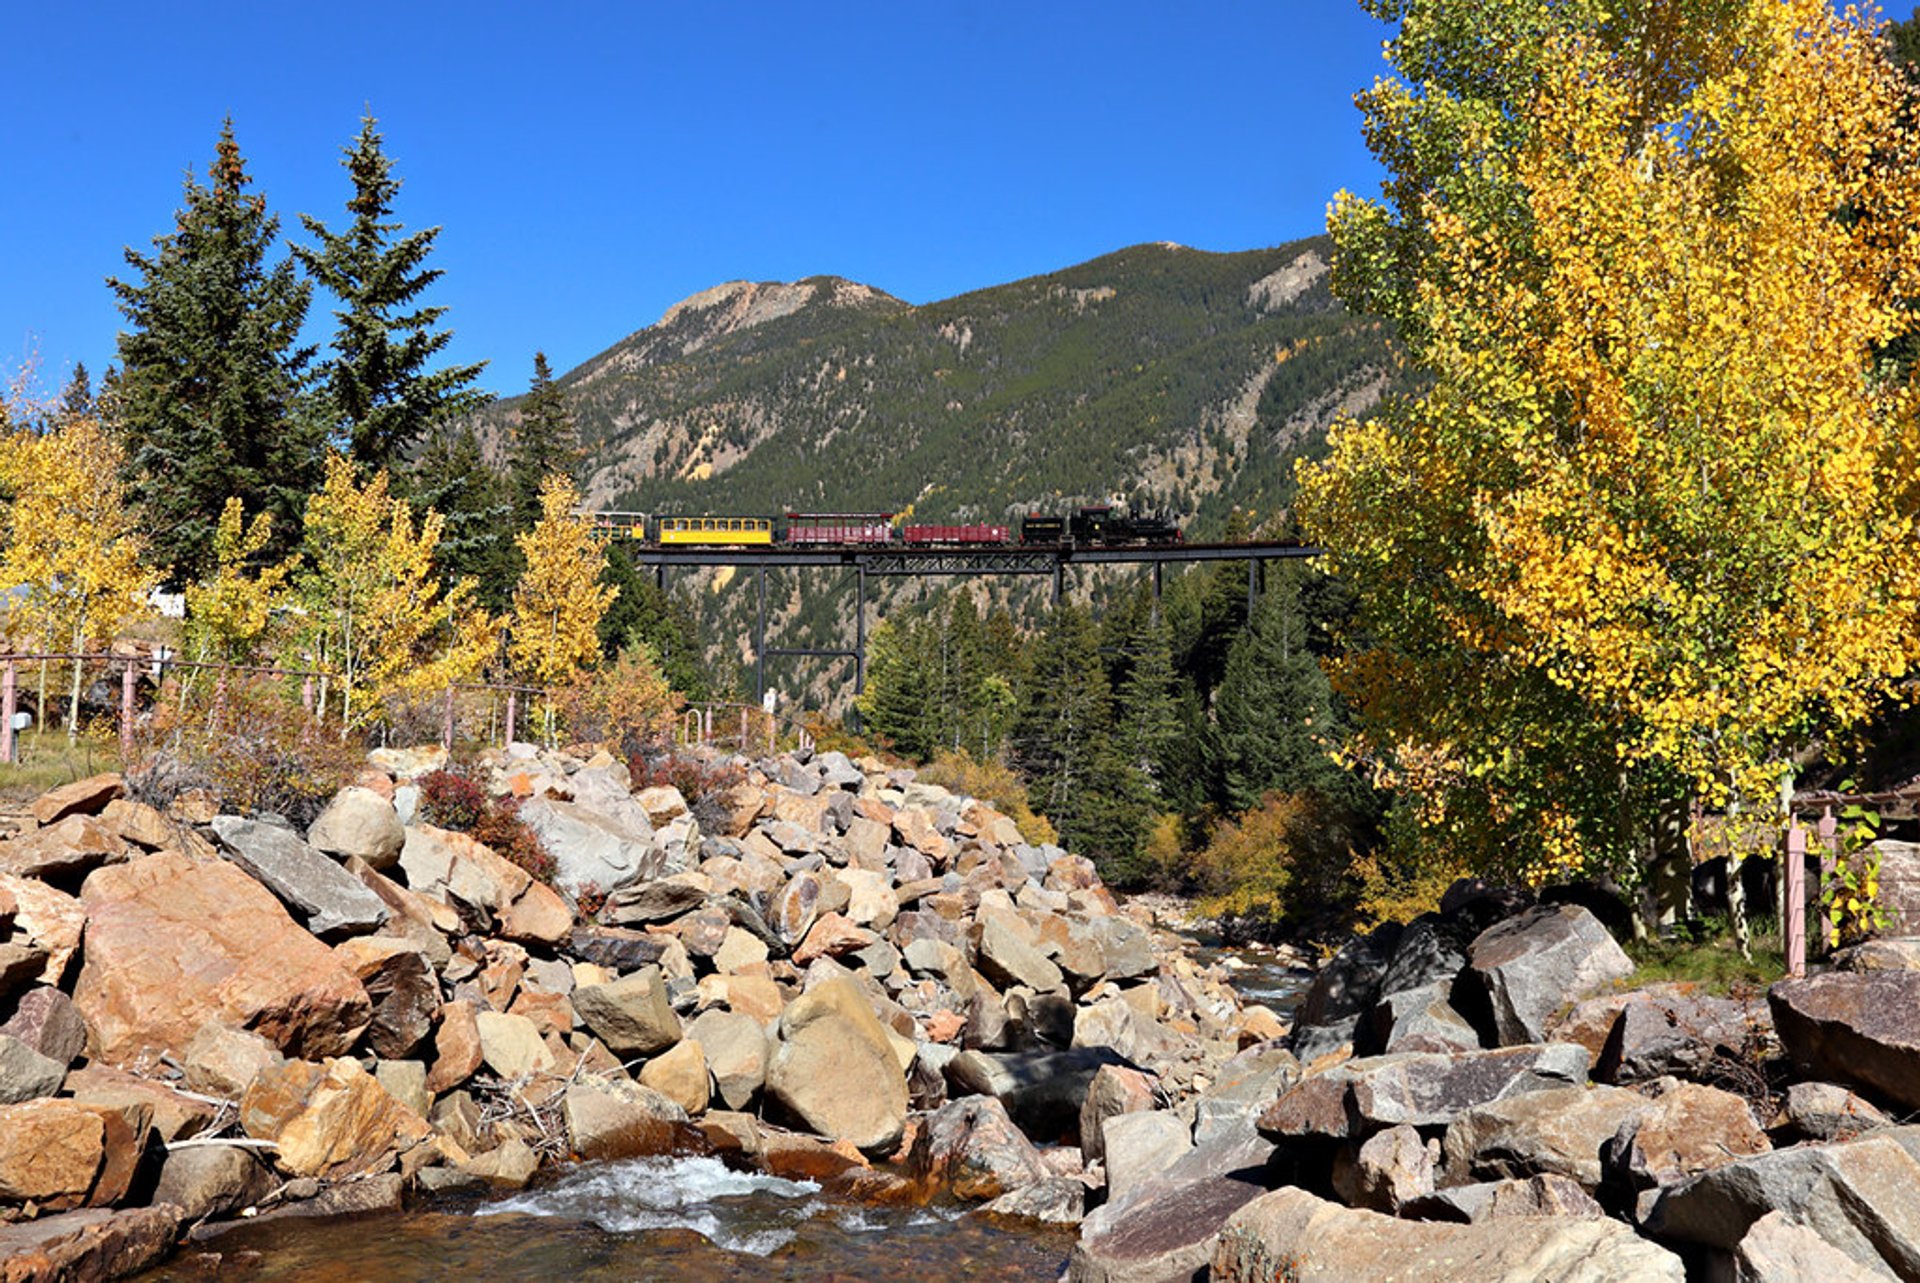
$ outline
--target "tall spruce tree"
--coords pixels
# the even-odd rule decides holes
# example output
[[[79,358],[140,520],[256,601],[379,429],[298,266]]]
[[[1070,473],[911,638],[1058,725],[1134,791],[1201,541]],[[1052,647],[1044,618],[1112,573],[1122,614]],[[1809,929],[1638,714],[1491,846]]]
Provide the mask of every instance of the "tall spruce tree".
[[[76,361],[71,377],[62,393],[57,411],[57,418],[63,426],[80,420],[96,417],[96,404],[90,376],[84,362]]]
[[[367,475],[384,467],[394,471],[435,428],[486,403],[487,395],[473,387],[484,363],[428,368],[453,337],[451,331],[437,328],[447,308],[420,304],[420,297],[443,273],[423,265],[441,229],[436,226],[405,235],[390,215],[402,182],[394,176],[373,116],[366,115],[342,162],[352,181],[353,193],[347,204],[351,224],[337,234],[318,218],[302,214],[301,222],[318,243],[312,247],[294,246],[293,254],[318,283],[340,300],[332,355],[320,366],[321,395],[330,431]]]
[[[443,425],[429,439],[409,470],[408,488],[419,507],[439,512],[446,519],[435,561],[447,586],[469,578],[475,582],[481,603],[496,614],[508,605],[520,566],[518,550],[513,544],[514,506],[501,476],[488,466],[472,425]]]
[[[254,193],[229,119],[222,126],[214,161],[204,184],[189,173],[173,231],[155,239],[152,254],[124,251],[135,280],[108,279],[130,327],[119,335],[116,416],[125,441],[129,487],[151,533],[153,554],[174,587],[199,578],[211,565],[213,535],[227,497],[239,497],[249,513],[270,512],[275,543],[268,555],[284,553],[298,541],[305,499],[318,480],[324,428],[301,404],[313,350],[298,343],[311,292],[289,259],[269,262],[280,224]]]
[[[610,661],[637,647],[646,650],[674,690],[696,702],[713,698],[718,687],[699,649],[697,624],[683,602],[651,580],[617,544],[608,544],[601,582],[616,589],[618,593],[600,619],[599,635],[603,656]]]
[[[545,352],[535,352],[533,377],[508,443],[507,473],[517,520],[522,527],[530,527],[540,516],[539,492],[546,477],[556,473],[576,481],[582,455],[577,426],[560,388],[554,383]]]

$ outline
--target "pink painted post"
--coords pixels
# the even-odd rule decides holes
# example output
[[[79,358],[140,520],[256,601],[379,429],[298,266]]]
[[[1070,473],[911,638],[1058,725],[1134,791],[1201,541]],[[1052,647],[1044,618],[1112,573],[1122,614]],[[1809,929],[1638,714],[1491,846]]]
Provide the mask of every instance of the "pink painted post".
[[[1824,895],[1829,879],[1836,870],[1839,851],[1838,820],[1832,808],[1828,807],[1824,810],[1816,832],[1820,842],[1820,856],[1818,882],[1815,889],[1817,895]],[[1824,928],[1819,935],[1819,953],[1825,957],[1830,947],[1830,936]]]
[[[123,668],[120,719],[120,735],[123,763],[130,763],[133,751],[135,699],[135,666],[130,659]]]
[[[443,745],[450,753],[453,747],[455,727],[454,694],[454,688],[450,683],[446,690],[444,710],[443,735]]]
[[[1806,830],[1795,820],[1789,820],[1785,857],[1786,918],[1784,933],[1787,973],[1790,978],[1802,978],[1806,975],[1807,943],[1805,868],[1807,849]]]
[[[309,671],[303,678],[302,693],[301,697],[304,710],[311,715],[314,711],[314,685],[312,675]]]
[[[503,744],[509,744],[513,742],[517,717],[517,691],[509,689],[507,696]]]
[[[750,723],[748,711],[743,708],[741,712],[740,748],[742,754],[750,754]]]
[[[16,760],[14,723],[16,714],[16,687],[17,675],[15,662],[9,658],[0,674],[0,761],[11,763]]]

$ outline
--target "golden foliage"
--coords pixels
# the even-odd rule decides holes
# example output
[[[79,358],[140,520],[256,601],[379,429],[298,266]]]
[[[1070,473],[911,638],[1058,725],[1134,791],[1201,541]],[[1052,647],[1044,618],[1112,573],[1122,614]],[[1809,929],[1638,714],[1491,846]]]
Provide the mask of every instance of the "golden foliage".
[[[515,538],[527,565],[514,591],[508,650],[519,674],[539,685],[556,686],[570,681],[578,671],[593,664],[599,655],[598,624],[619,590],[599,582],[605,549],[586,519],[574,514],[580,497],[567,478],[555,473],[543,483],[540,496],[543,516],[531,531]]]
[[[1768,810],[1795,753],[1815,737],[1859,723],[1913,666],[1920,569],[1912,515],[1920,484],[1912,389],[1887,377],[1877,353],[1909,324],[1903,301],[1920,292],[1920,158],[1901,118],[1906,91],[1869,27],[1817,0],[1669,4],[1656,22],[1572,6],[1553,13],[1588,16],[1542,41],[1512,125],[1456,104],[1458,198],[1421,197],[1409,155],[1440,163],[1395,132],[1430,128],[1437,93],[1384,82],[1366,99],[1377,149],[1402,166],[1390,194],[1417,232],[1417,269],[1398,292],[1364,288],[1407,267],[1382,251],[1390,211],[1343,194],[1331,217],[1351,295],[1390,301],[1434,385],[1420,401],[1373,421],[1341,425],[1324,464],[1301,469],[1303,524],[1358,589],[1370,649],[1340,666],[1338,680],[1367,716],[1353,752],[1413,801],[1435,846],[1541,878],[1600,860],[1631,862],[1659,804],[1678,795]]]
[[[1058,835],[1048,818],[1031,810],[1026,785],[1017,773],[1003,763],[978,761],[963,749],[939,751],[932,762],[918,770],[915,778],[958,794],[979,799],[1013,820],[1028,843],[1035,846],[1057,843]]]
[[[572,740],[605,744],[628,757],[669,740],[682,700],[673,690],[649,653],[641,647],[623,654],[615,664],[593,671],[576,670],[568,682],[553,692],[553,707]]]
[[[1192,872],[1199,891],[1198,908],[1211,917],[1313,920],[1339,912],[1353,854],[1331,829],[1310,795],[1277,793],[1267,793],[1258,806],[1214,829],[1210,842],[1192,857]]]
[[[226,501],[213,540],[214,570],[203,582],[187,586],[185,595],[189,633],[200,658],[234,664],[252,663],[267,633],[274,609],[283,603],[293,563],[249,569],[271,538],[271,514],[263,511],[247,524],[242,501],[235,496]]]

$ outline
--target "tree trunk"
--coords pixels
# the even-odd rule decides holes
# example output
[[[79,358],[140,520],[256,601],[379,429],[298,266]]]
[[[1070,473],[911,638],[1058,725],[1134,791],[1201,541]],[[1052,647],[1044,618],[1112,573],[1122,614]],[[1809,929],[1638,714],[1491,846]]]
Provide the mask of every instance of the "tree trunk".
[[[71,744],[77,737],[79,709],[84,662],[80,657],[84,651],[85,615],[84,609],[75,630],[72,665],[73,671],[70,688],[67,722],[67,738]]]

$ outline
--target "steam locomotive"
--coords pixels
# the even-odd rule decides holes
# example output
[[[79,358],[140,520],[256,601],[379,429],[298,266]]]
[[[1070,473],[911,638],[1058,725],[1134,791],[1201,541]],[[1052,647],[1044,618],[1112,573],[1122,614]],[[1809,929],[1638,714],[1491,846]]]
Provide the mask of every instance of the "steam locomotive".
[[[1125,513],[1110,505],[1083,506],[1065,515],[1030,513],[1020,519],[1017,534],[1011,525],[983,523],[945,525],[898,522],[894,513],[785,513],[783,518],[724,516],[651,516],[628,512],[594,513],[596,525],[614,537],[635,540],[654,546],[905,547],[1028,547],[1162,545],[1184,542],[1180,526],[1154,515]]]

